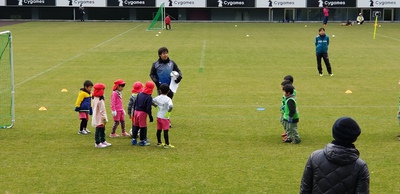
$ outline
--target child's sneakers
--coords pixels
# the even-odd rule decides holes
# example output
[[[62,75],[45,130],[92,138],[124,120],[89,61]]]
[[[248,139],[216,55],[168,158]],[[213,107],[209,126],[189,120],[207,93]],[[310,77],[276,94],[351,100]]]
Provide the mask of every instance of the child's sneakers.
[[[109,137],[113,138],[116,137],[114,138],[119,137],[119,135],[115,133],[111,133],[109,136]]]
[[[166,149],[171,148],[175,148],[175,146],[174,146],[170,144],[171,145],[164,145],[165,150]]]
[[[84,130],[87,134],[90,133],[92,132],[87,129],[83,129],[83,132]]]
[[[81,130],[83,131],[78,131],[78,134],[84,135],[88,135],[87,134],[86,130]]]
[[[285,137],[287,136],[287,133],[285,132],[280,136]]]
[[[111,144],[106,141],[105,141],[100,144],[102,144],[106,146],[107,147],[113,145]]]
[[[163,143],[157,143],[157,147],[162,147],[163,145]]]
[[[293,141],[289,138],[285,137],[282,141],[282,143],[290,143]]]
[[[296,140],[296,139],[292,141],[291,144],[298,144],[302,141],[300,139]]]
[[[139,144],[139,146],[150,146],[150,143],[149,143],[145,141],[140,141]]]
[[[131,145],[132,144],[133,145],[137,145],[137,140],[136,139],[132,139]]]
[[[108,146],[103,144],[104,143],[98,143],[100,144],[95,144],[95,148],[104,148]]]
[[[124,132],[123,131],[122,136],[127,137],[129,137],[132,136],[128,134],[130,133]]]

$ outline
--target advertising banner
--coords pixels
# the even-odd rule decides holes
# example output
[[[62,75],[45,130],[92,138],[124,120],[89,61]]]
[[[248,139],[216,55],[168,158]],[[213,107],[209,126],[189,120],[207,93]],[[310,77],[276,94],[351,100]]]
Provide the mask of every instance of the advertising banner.
[[[105,7],[106,5],[105,0],[56,0],[56,5],[59,6],[71,6],[78,7],[82,4],[83,7]]]
[[[29,6],[33,6],[31,5],[38,6],[55,6],[55,0],[6,0],[6,5],[14,5],[25,6],[23,5]]]
[[[307,0],[307,7],[321,7],[321,8],[327,5],[329,7],[356,7],[356,0]]]
[[[400,0],[357,0],[357,7],[364,8],[368,7],[373,8],[399,8],[400,6]]]
[[[149,7],[155,7],[155,0],[107,0],[107,6],[118,6],[123,7],[121,6],[134,7],[146,6]]]
[[[255,0],[207,0],[207,7],[218,7],[222,8],[229,7],[236,7],[234,8],[241,7],[255,7]]]
[[[259,8],[305,8],[306,6],[306,0],[256,0],[256,7]]]
[[[157,0],[156,3],[156,7],[158,7],[163,3],[165,3],[165,7],[202,7],[202,8],[206,7],[206,0]]]

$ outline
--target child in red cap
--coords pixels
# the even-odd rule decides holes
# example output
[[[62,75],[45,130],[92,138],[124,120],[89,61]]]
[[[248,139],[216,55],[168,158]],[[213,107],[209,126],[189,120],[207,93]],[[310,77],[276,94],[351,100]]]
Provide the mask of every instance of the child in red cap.
[[[132,130],[134,126],[134,116],[133,118],[134,110],[134,103],[136,99],[139,92],[142,92],[143,88],[143,84],[140,82],[138,81],[133,84],[132,94],[129,100],[127,111],[130,119],[132,120],[132,126],[131,133],[132,135]],[[135,138],[136,140],[136,137]]]
[[[89,80],[86,80],[83,84],[84,87],[80,89],[75,105],[75,111],[79,113],[79,117],[81,121],[80,126],[80,130],[78,131],[78,135],[79,134],[85,135],[91,132],[87,129],[87,124],[89,119],[89,115],[92,115],[91,98],[91,91],[93,87],[93,83]]]
[[[110,137],[119,137],[118,133],[117,135],[116,133],[116,129],[121,122],[122,135],[125,136],[129,136],[129,135],[125,130],[125,118],[124,120],[125,112],[123,107],[122,96],[122,91],[125,85],[125,83],[122,79],[118,79],[114,82],[113,91],[111,97],[111,107],[114,124],[112,128],[112,133],[111,131]]]
[[[148,81],[145,86],[143,90],[143,91],[138,94],[134,104],[134,123],[132,135],[133,139],[131,144],[136,146],[137,142],[136,138],[138,134],[138,130],[140,129],[140,140],[139,145],[142,146],[147,146],[151,144],[147,141],[146,142],[147,136],[147,116],[149,116],[150,122],[153,122],[152,111],[151,113],[152,106],[152,102],[153,100],[151,96],[153,92],[154,87],[154,83],[152,81]]]
[[[94,86],[93,99],[93,111],[92,122],[92,126],[96,128],[95,135],[95,147],[98,148],[102,148],[107,147],[112,145],[106,141],[105,136],[105,126],[108,121],[108,120],[105,107],[104,98],[104,94],[105,84],[100,83],[96,83]]]

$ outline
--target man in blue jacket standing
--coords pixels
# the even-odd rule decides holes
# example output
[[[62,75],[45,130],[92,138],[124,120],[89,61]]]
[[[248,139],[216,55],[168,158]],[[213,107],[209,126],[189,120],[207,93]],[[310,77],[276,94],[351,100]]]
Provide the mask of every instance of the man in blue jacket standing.
[[[329,60],[328,54],[329,38],[325,33],[325,29],[320,27],[318,36],[316,36],[315,41],[316,50],[317,66],[318,71],[320,76],[323,76],[321,62],[321,58],[323,58],[325,64],[329,75],[332,76],[333,76],[331,66]]]
[[[171,71],[175,71],[179,74],[176,80],[175,81],[177,84],[181,81],[182,77],[182,73],[177,64],[172,60],[170,60],[169,56],[169,52],[167,48],[165,47],[161,47],[158,51],[159,59],[155,62],[152,65],[150,72],[150,77],[154,83],[157,88],[158,93],[159,92],[159,88],[161,84],[166,84],[170,85],[171,81]],[[167,95],[168,97],[173,98],[174,94],[171,90]]]

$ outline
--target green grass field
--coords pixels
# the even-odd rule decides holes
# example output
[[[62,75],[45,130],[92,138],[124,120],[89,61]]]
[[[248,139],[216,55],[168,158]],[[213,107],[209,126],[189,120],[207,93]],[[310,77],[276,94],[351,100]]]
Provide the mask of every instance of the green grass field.
[[[304,166],[311,152],[332,141],[331,128],[335,120],[342,116],[352,116],[362,128],[362,133],[355,145],[370,168],[370,193],[400,193],[400,184],[398,180],[400,169],[399,144],[396,135],[399,131],[399,125],[396,118],[399,90],[398,82],[399,78],[400,24],[383,23],[373,41],[373,26],[370,22],[362,26],[342,27],[337,23],[330,23],[325,32],[332,37],[329,51],[334,77],[320,77],[316,68],[314,40],[321,23],[296,23],[292,24],[272,23],[172,23],[173,30],[160,33],[145,30],[150,23],[94,22],[28,22],[9,26],[0,26],[0,31],[9,30],[13,33],[15,84],[16,123],[12,129],[0,130],[1,157],[0,164],[0,193],[191,193],[298,193]],[[103,149],[94,148],[94,128],[90,126],[91,134],[86,136],[78,135],[79,121],[74,109],[77,93],[86,79],[106,84],[106,105],[109,118],[112,118],[109,103],[113,81],[122,77],[127,83],[123,95],[124,105],[128,103],[130,92],[135,81],[148,82],[151,64],[158,58],[157,51],[160,46],[168,46],[170,58],[176,62],[182,71],[183,77],[180,87],[174,98],[174,108],[171,119],[173,126],[170,132],[170,139],[176,149],[162,149],[155,146],[155,123],[150,123],[148,135],[153,145],[146,147],[132,147],[128,138],[107,139],[113,146]],[[294,76],[300,114],[299,132],[303,143],[296,145],[282,144],[280,135],[283,131],[279,121],[279,107],[282,95],[280,84],[284,76],[290,74]],[[107,138],[111,129],[112,121],[106,128]],[[257,111],[257,107],[265,107],[266,111]],[[43,105],[48,111],[38,111]],[[353,94],[346,94],[345,90],[351,90]],[[128,130],[131,122],[127,119]],[[66,94],[60,91],[65,88]]]

